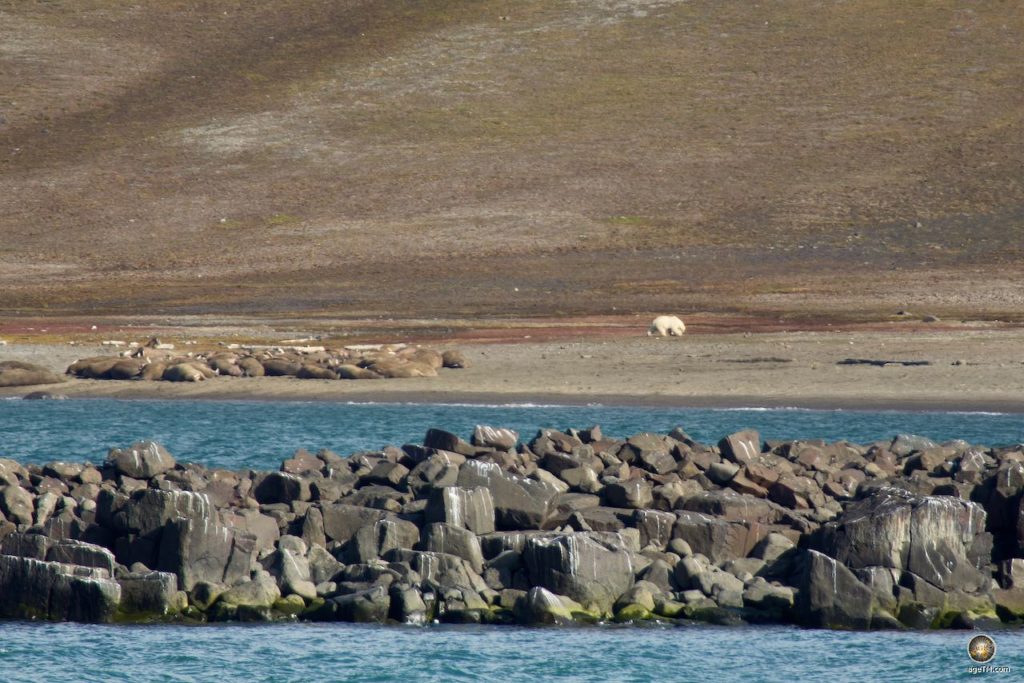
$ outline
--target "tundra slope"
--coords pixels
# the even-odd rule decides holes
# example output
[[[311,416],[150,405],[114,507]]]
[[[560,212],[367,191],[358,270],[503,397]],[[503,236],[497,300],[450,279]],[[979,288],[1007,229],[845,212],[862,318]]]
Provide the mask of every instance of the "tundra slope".
[[[286,0],[272,4],[86,0],[43,3],[0,2],[0,179],[0,308],[5,312],[289,313],[299,310],[349,315],[510,315],[697,309],[869,314],[923,302],[939,314],[1019,315],[1023,185],[1018,180],[1024,138],[1021,54],[1024,14],[1007,3],[910,5],[889,0],[782,2],[637,0],[622,2],[455,0],[426,3]]]

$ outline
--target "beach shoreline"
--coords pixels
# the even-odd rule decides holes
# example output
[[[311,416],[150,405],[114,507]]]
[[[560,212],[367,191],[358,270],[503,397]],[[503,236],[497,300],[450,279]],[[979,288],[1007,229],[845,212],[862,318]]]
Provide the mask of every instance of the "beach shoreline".
[[[767,396],[646,396],[626,394],[598,395],[469,392],[461,393],[425,391],[331,393],[326,391],[316,391],[311,387],[297,387],[287,378],[269,378],[275,382],[281,380],[290,382],[286,387],[273,387],[271,391],[254,391],[250,388],[222,386],[210,391],[159,391],[136,383],[108,391],[87,388],[66,392],[62,390],[77,384],[47,385],[34,388],[67,400],[175,401],[267,403],[330,403],[360,405],[459,405],[509,407],[545,407],[586,406],[661,409],[667,408],[745,411],[780,410],[829,412],[942,412],[973,414],[1024,414],[1024,400],[954,400],[947,398],[916,398],[883,400],[855,397],[838,400],[825,396],[807,396],[801,399],[783,399]],[[0,400],[20,400],[31,392],[0,389]],[[312,380],[294,380],[308,384]]]
[[[502,328],[501,334],[453,334],[426,342],[436,348],[460,348],[471,363],[468,369],[442,369],[438,377],[373,381],[314,380],[285,377],[236,378],[222,377],[191,383],[69,379],[61,384],[0,388],[0,397],[16,398],[39,390],[76,398],[509,404],[611,405],[695,408],[788,408],[835,410],[926,410],[1024,413],[1024,329],[1011,326],[914,327],[864,326],[832,331],[817,329],[721,332],[711,329],[668,339],[646,337],[640,328],[624,326],[564,326]],[[0,359],[37,363],[59,373],[78,358],[121,353],[125,348],[105,346],[96,341],[35,342],[30,339],[0,347]],[[160,338],[173,341],[182,354],[202,350],[202,345],[172,332]],[[416,335],[402,336],[385,328],[377,339],[381,342],[415,342]],[[232,339],[231,327],[202,331],[206,338]],[[295,332],[265,333],[267,345],[286,340]],[[144,342],[149,331],[134,330],[120,338]],[[897,361],[889,365],[849,364],[848,360]]]

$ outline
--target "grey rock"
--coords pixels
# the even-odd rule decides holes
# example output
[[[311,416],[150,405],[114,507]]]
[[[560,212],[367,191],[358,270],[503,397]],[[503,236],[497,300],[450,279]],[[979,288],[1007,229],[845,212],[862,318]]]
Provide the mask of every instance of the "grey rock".
[[[744,607],[764,614],[774,620],[783,619],[790,611],[794,604],[794,590],[790,587],[770,584],[761,578],[755,580],[744,589],[742,596]]]
[[[799,590],[795,598],[793,616],[801,625],[818,628],[848,629],[863,630],[871,627],[874,600],[871,589],[858,580],[849,569],[832,558],[813,550],[802,551],[800,569],[793,583]]]
[[[270,608],[281,596],[277,583],[268,573],[260,571],[252,579],[232,587],[220,595],[218,602],[231,607]]]
[[[431,489],[449,487],[457,484],[459,472],[459,466],[465,462],[465,457],[457,454],[443,453],[438,453],[418,463],[410,472],[406,480],[408,488],[417,495],[422,495]]]
[[[732,522],[696,512],[680,512],[673,530],[673,537],[685,541],[694,552],[705,555],[716,565],[728,560],[746,557],[753,548],[767,533],[767,528],[755,523]]]
[[[660,593],[667,594],[677,589],[677,584],[674,578],[674,568],[662,559],[656,559],[651,565],[640,573],[640,577],[642,580],[657,586]]]
[[[522,623],[548,625],[569,625],[575,622],[572,612],[561,597],[542,587],[534,586],[520,600],[516,607],[517,620]]]
[[[30,493],[18,485],[8,485],[0,487],[0,510],[7,519],[17,524],[29,525],[33,524],[34,500]]]
[[[789,514],[777,504],[748,495],[739,494],[733,491],[726,490],[722,491],[707,491],[688,497],[681,509],[708,514],[729,521],[756,522],[764,524],[773,524]]]
[[[539,529],[547,515],[549,503],[559,491],[541,482],[504,471],[497,465],[477,460],[469,460],[459,469],[458,486],[465,488],[484,487],[490,491],[494,507],[496,528],[504,530]]]
[[[742,465],[748,463],[757,457],[761,451],[761,442],[759,433],[755,430],[748,429],[730,435],[722,439],[718,445],[723,458]]]
[[[183,590],[189,591],[198,582],[220,583],[231,585],[248,577],[256,557],[256,538],[253,534],[223,525],[209,519],[198,520],[184,517],[167,523],[160,540],[156,569],[176,574]]]
[[[477,425],[474,430],[472,438],[472,444],[479,447],[494,448],[509,451],[515,449],[519,438],[519,434],[513,430],[502,428],[494,428],[489,426]]]
[[[350,564],[364,564],[385,554],[395,548],[401,548],[412,549],[420,540],[419,528],[413,523],[395,518],[387,517],[359,529],[345,548],[345,557]]]
[[[252,533],[256,540],[256,552],[273,549],[281,535],[278,523],[272,516],[262,514],[257,510],[250,509],[241,511],[237,515],[223,514],[225,521],[228,525]]]
[[[42,534],[32,534],[13,532],[0,539],[0,554],[40,560],[45,560],[50,548],[54,542],[50,537]]]
[[[918,496],[895,489],[881,489],[873,495],[850,506],[836,520],[825,525],[813,539],[813,546],[852,568],[860,568],[876,566],[908,570],[944,590],[959,589],[974,593],[989,583],[970,559],[968,554],[977,535],[985,532],[985,511],[975,503],[944,496]]]
[[[339,503],[324,506],[321,510],[323,518],[325,535],[330,540],[340,543],[347,543],[355,535],[357,531],[365,526],[370,525],[385,517],[387,513],[381,510]]]
[[[327,582],[332,580],[344,566],[343,564],[324,548],[320,546],[312,546],[309,551],[308,560],[310,575],[310,579],[316,584]]]
[[[479,539],[473,532],[462,527],[440,523],[435,523],[427,526],[424,531],[424,550],[455,555],[464,559],[477,574],[483,573],[484,561]]]
[[[145,536],[164,527],[169,521],[180,518],[193,520],[201,524],[203,520],[212,520],[216,513],[208,495],[184,491],[165,491],[147,488],[133,493],[128,501],[124,503],[122,510],[123,520],[126,530]]]
[[[633,524],[640,532],[640,544],[642,548],[652,545],[659,549],[665,549],[672,537],[674,525],[676,521],[676,515],[672,513],[649,510],[635,510],[633,517]]]
[[[393,584],[390,588],[390,616],[401,623],[419,625],[427,624],[431,616],[428,607],[423,598],[421,591],[415,587]]]
[[[928,438],[914,435],[901,434],[896,436],[889,447],[890,451],[900,457],[904,457],[909,455],[915,451],[922,451],[938,447],[938,444]]]
[[[486,534],[495,531],[495,506],[490,491],[484,487],[463,488],[453,486],[432,490],[429,498],[424,517],[426,523],[441,523],[465,528],[476,534]]]
[[[764,539],[757,544],[751,553],[752,557],[762,559],[767,562],[771,562],[777,559],[786,552],[795,547],[794,542],[781,533],[773,532],[767,535]]]
[[[61,496],[53,491],[47,490],[37,497],[35,502],[34,521],[36,525],[44,525],[49,519],[56,509],[58,503],[62,500]]]
[[[252,493],[260,504],[289,503],[296,501],[307,501],[311,499],[311,493],[308,480],[293,474],[282,472],[270,472],[257,482]]]
[[[402,549],[394,549],[385,554],[384,559],[390,562],[406,562],[421,578],[420,587],[424,590],[439,591],[450,588],[464,588],[478,592],[488,588],[482,577],[475,573],[465,560],[457,556],[443,553]]]
[[[174,468],[176,464],[175,458],[161,445],[152,441],[139,441],[126,448],[110,450],[107,457],[107,463],[113,466],[117,472],[136,479],[149,479]]]
[[[532,538],[527,541],[522,554],[532,585],[543,587],[559,595],[565,595],[589,609],[605,614],[611,614],[614,603],[634,582],[634,569],[633,554],[622,545],[612,541],[609,534],[578,533],[547,538]]]
[[[127,614],[165,615],[178,611],[182,608],[181,599],[176,576],[172,573],[152,571],[129,572],[118,579],[121,589],[120,611]]]
[[[456,435],[439,429],[429,429],[424,439],[423,446],[429,448],[456,453],[466,456],[473,456],[477,454],[477,449],[464,441]]]
[[[653,500],[652,488],[649,482],[639,479],[634,479],[623,482],[612,483],[605,486],[602,492],[608,506],[619,508],[645,509],[650,507]]]
[[[670,448],[664,437],[651,433],[642,433],[629,438],[623,450],[628,449],[632,454],[626,458],[631,462],[640,467],[656,474],[666,474],[675,470],[677,466],[675,459],[670,453]]]
[[[317,597],[316,585],[311,579],[311,573],[309,563],[305,557],[285,548],[278,548],[275,559],[275,568],[277,572],[279,589],[283,595],[295,594],[309,601]]]
[[[49,561],[88,567],[94,567],[105,571],[107,577],[113,576],[115,567],[115,557],[108,549],[97,545],[75,540],[61,540],[51,545],[45,558]]]
[[[323,516],[320,508],[313,506],[308,509],[303,519],[301,531],[301,537],[307,547],[311,547],[315,545],[326,547],[327,541],[324,526]]]
[[[732,462],[723,461],[711,464],[706,473],[709,479],[716,484],[723,486],[727,484],[736,476],[740,469],[739,465]]]
[[[528,540],[535,538],[547,539],[557,537],[560,532],[550,531],[529,530],[514,532],[497,532],[479,537],[484,555],[486,559],[494,558],[508,550],[520,555],[523,551]]]
[[[38,619],[100,623],[113,621],[121,598],[121,587],[100,569],[77,566],[0,554],[0,617],[20,619]]]

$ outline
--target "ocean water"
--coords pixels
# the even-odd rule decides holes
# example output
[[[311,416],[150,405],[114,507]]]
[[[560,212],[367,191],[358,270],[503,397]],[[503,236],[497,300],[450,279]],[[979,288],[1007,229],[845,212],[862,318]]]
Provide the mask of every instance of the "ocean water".
[[[1024,415],[1008,413],[861,411],[784,409],[694,409],[600,406],[414,404],[226,401],[181,401],[86,399],[61,401],[0,400],[0,455],[24,462],[75,461],[101,462],[110,447],[124,446],[142,438],[162,442],[180,461],[199,462],[211,467],[273,469],[300,447],[314,451],[325,447],[342,454],[421,441],[430,426],[446,429],[468,438],[476,424],[515,428],[526,441],[541,427],[582,428],[599,424],[607,435],[626,437],[644,430],[665,433],[679,425],[697,440],[714,443],[726,434],[749,427],[758,429],[764,439],[818,438],[866,443],[904,433],[919,434],[940,441],[960,438],[975,444],[996,445],[1024,443]]]
[[[561,629],[437,625],[426,627],[325,624],[113,626],[0,622],[0,681],[399,681],[660,681],[945,681],[981,677],[992,680],[1024,680],[1024,631],[996,631],[995,671],[976,675],[966,651],[971,632],[831,632],[782,627],[720,627],[696,624],[632,627],[608,626]],[[108,448],[148,437],[162,442],[181,460],[232,468],[274,468],[297,448],[330,448],[342,454],[421,440],[428,427],[441,427],[468,437],[475,423],[512,427],[528,439],[538,427],[584,427],[599,423],[608,435],[627,436],[640,431],[666,432],[677,425],[707,443],[746,426],[759,429],[765,438],[819,438],[867,443],[902,433],[916,433],[941,441],[957,438],[988,446],[1024,442],[1024,415],[992,413],[888,412],[788,410],[714,410],[589,406],[514,406],[90,400],[46,401],[0,401],[0,456],[27,462],[102,460]]]
[[[185,626],[104,626],[69,624],[1,623],[0,628],[0,680],[47,683],[54,681],[278,682],[305,681],[414,681],[605,682],[743,681],[793,683],[797,681],[946,681],[972,678],[966,645],[974,632],[882,632],[858,633],[803,630],[790,627],[720,627],[701,625],[634,627],[611,626],[562,629],[462,626],[405,627],[340,624],[304,624]],[[1013,681],[1024,675],[1024,632],[995,631],[997,654],[988,664],[1011,669],[984,674],[982,680]]]

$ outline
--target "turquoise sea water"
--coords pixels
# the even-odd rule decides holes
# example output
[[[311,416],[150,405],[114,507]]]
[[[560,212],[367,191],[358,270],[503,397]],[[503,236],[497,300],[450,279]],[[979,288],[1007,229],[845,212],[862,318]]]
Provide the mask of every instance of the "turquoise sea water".
[[[727,410],[598,406],[472,405],[444,404],[354,404],[317,402],[177,401],[88,399],[63,401],[0,400],[0,456],[27,462],[102,460],[110,447],[126,445],[143,438],[161,441],[179,460],[230,468],[275,468],[300,446],[314,451],[326,447],[343,454],[420,441],[429,427],[440,427],[468,438],[477,423],[517,429],[526,441],[541,427],[581,428],[599,424],[607,435],[626,437],[643,430],[665,433],[680,425],[696,439],[713,443],[726,434],[748,427],[759,429],[764,439],[818,438],[866,443],[904,433],[920,434],[941,441],[958,438],[986,446],[1024,442],[1024,415],[991,413],[898,412],[736,409]]]
[[[737,681],[795,683],[799,681],[946,681],[972,678],[966,648],[971,632],[902,633],[890,632],[856,633],[803,630],[789,627],[718,627],[701,625],[660,627],[595,627],[567,629],[463,626],[400,627],[324,624],[181,626],[99,626],[68,624],[0,623],[0,680],[48,683],[55,681],[239,681],[272,683],[298,681],[483,681],[509,683],[555,681],[604,682]],[[990,665],[1010,668],[1010,672],[981,674],[981,680],[1012,681],[1024,677],[1024,632],[1002,631],[992,633],[998,650]]]
[[[499,681],[503,683],[534,681],[940,681],[976,678],[995,680],[1024,680],[1024,631],[996,631],[997,655],[991,664],[1011,671],[972,674],[965,646],[973,633],[852,633],[804,630],[787,627],[719,627],[704,625],[554,629],[464,626],[401,627],[330,624],[105,626],[0,622],[0,681]],[[599,423],[607,434],[623,437],[644,430],[663,432],[680,425],[696,438],[710,442],[744,427],[757,427],[765,438],[819,438],[866,443],[901,433],[917,433],[941,441],[956,438],[987,445],[1024,442],[1024,416],[1018,414],[777,410],[714,410],[587,406],[514,406],[73,400],[69,401],[0,401],[0,456],[27,462],[102,460],[108,448],[148,437],[163,442],[180,460],[233,468],[274,468],[297,448],[330,448],[342,454],[421,440],[428,427],[441,427],[467,436],[477,423],[516,428],[528,439],[538,427],[584,427]]]

